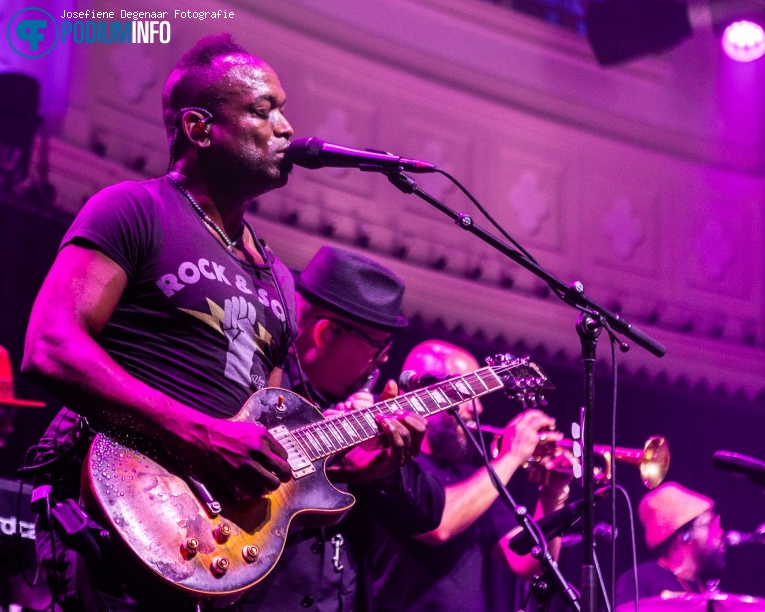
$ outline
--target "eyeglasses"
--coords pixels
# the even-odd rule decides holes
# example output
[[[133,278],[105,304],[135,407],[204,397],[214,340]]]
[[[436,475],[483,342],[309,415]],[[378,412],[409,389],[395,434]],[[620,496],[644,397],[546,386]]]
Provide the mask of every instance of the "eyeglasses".
[[[394,340],[390,336],[385,340],[374,339],[365,332],[352,325],[345,321],[329,317],[320,317],[331,322],[340,328],[345,332],[356,336],[375,349],[377,350],[372,358],[377,358],[384,354],[391,346]]]
[[[713,512],[708,518],[708,520],[704,521],[700,521],[701,516],[696,520],[692,523],[691,528],[694,529],[708,529],[715,524],[719,525],[720,519],[720,515]]]

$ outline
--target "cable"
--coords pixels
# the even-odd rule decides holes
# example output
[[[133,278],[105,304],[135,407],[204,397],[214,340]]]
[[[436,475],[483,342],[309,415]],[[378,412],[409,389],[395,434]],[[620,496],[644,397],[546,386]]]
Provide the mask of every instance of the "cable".
[[[616,430],[617,408],[618,376],[618,369],[616,349],[617,339],[607,324],[604,325],[609,334],[611,351],[613,376],[612,389],[612,412],[611,435],[611,519],[612,533],[610,587],[610,597],[611,609],[615,609],[616,560],[616,541],[617,543],[616,512]]]
[[[599,581],[600,585],[602,591],[604,596],[604,600],[606,607],[606,612],[611,612],[612,608],[613,609],[608,597],[601,569],[596,552],[593,550],[593,558],[594,564]],[[614,548],[615,540],[612,538],[612,551]]]
[[[514,239],[505,231],[461,183],[454,177],[446,171],[437,168],[436,171],[446,177],[458,187],[470,200],[493,226],[527,258],[534,263],[538,264],[534,257],[530,254]]]
[[[532,263],[539,265],[536,259],[521,245],[511,236],[507,232],[484,208],[472,194],[454,177],[446,171],[437,167],[435,172],[440,173],[458,187],[463,193],[476,207],[483,215],[500,233],[507,240],[522,254]],[[585,307],[568,300],[566,292],[559,290],[548,284],[553,293],[560,299],[580,311],[588,314],[597,320],[600,319],[599,313],[592,311]],[[398,184],[391,179],[393,175],[388,175],[394,184]],[[407,176],[400,172],[397,175]]]
[[[518,506],[507,488],[501,481],[491,464],[490,457],[482,451],[481,447],[484,442],[479,443],[476,439],[476,433],[480,436],[480,432],[472,432],[467,426],[459,411],[458,407],[448,410],[458,422],[477,452],[482,455],[483,460],[488,473],[493,484],[497,490],[500,498],[509,506],[514,515],[518,518],[517,510]],[[530,526],[529,532],[533,530],[541,550],[540,561],[540,565],[544,570],[544,565],[541,561],[548,555],[548,545],[545,537],[541,530],[531,517],[526,513],[524,521],[525,525]],[[475,423],[480,424],[477,419]]]
[[[639,612],[639,604],[638,600],[639,586],[637,567],[636,546],[636,535],[633,510],[630,497],[625,489],[620,484],[615,487],[624,495],[628,510],[631,537],[632,551],[632,562],[634,583],[635,595],[634,604],[635,602],[635,612]]]
[[[481,448],[482,457],[486,463],[488,461],[489,453],[486,447],[484,436],[480,433],[481,431],[481,424],[479,411],[477,409],[477,401],[475,397],[470,401],[472,402],[474,418],[476,425],[476,430],[478,433],[477,437],[480,442]],[[496,482],[493,482],[494,486],[497,486]],[[491,472],[490,475],[491,478]]]

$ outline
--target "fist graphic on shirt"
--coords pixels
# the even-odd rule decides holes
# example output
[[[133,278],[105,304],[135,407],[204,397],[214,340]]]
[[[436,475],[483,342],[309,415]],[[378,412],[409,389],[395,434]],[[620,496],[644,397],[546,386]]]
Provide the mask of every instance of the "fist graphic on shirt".
[[[223,331],[229,342],[226,362],[225,377],[247,387],[251,385],[251,369],[256,348],[255,337],[256,311],[254,306],[242,297],[237,296],[225,300],[224,311]]]

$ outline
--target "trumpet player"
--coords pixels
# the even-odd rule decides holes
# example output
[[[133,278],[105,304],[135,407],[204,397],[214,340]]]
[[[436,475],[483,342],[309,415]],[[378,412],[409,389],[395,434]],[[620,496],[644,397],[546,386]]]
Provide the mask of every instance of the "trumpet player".
[[[424,470],[436,476],[445,486],[445,506],[440,524],[432,531],[411,538],[389,530],[373,554],[374,599],[379,611],[404,610],[507,610],[511,606],[513,581],[509,571],[528,578],[538,570],[538,563],[529,556],[519,557],[502,544],[517,525],[511,512],[499,498],[487,471],[454,417],[446,412],[430,418],[421,453],[416,460]],[[503,442],[491,463],[504,485],[534,452],[540,442],[556,442],[562,434],[553,431],[555,420],[539,410],[527,410],[511,420],[504,429]],[[416,346],[405,360],[404,368],[420,373],[461,375],[478,369],[479,365],[473,356],[461,348],[445,342],[431,340]],[[563,506],[568,496],[571,476],[549,470],[541,489],[534,517],[538,518]],[[459,405],[459,413],[468,424],[475,423],[475,415],[483,410],[479,400]],[[556,559],[559,552],[559,542],[552,542],[551,550]],[[569,460],[560,456],[549,467]]]

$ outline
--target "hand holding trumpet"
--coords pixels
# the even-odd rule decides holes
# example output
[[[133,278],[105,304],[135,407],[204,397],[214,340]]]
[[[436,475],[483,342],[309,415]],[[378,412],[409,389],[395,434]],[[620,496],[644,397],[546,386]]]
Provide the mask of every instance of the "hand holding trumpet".
[[[611,480],[612,460],[624,462],[638,467],[643,485],[650,489],[657,487],[664,480],[670,464],[670,453],[667,441],[663,436],[651,436],[641,448],[616,447],[614,457],[611,456],[611,446],[595,444],[593,451],[601,460],[601,465],[594,467],[594,476],[599,483]],[[571,480],[574,465],[579,463],[573,452],[576,442],[570,439],[564,438],[557,432],[538,431],[539,442],[532,453],[527,458],[523,465],[529,471],[531,480],[545,485],[554,473],[559,473]],[[515,419],[504,429],[484,424],[480,428],[482,433],[495,436],[491,446],[491,457],[496,458],[502,454],[502,443]],[[473,430],[477,428],[474,423]]]
[[[546,508],[554,509],[568,497],[568,486],[573,477],[572,463],[579,461],[567,452],[562,452],[558,444],[563,438],[563,433],[554,430],[555,419],[538,410],[527,410],[517,416],[507,424],[502,433],[502,442],[498,448],[498,458],[506,454],[513,454],[516,460],[526,465],[533,458],[534,469],[530,471],[529,477],[531,481],[540,484],[540,500]]]
[[[504,456],[510,461],[529,469],[529,480],[540,485],[540,501],[546,511],[552,511],[561,505],[568,497],[570,483],[573,478],[573,464],[579,461],[561,444],[566,442],[561,432],[554,431],[555,420],[541,411],[532,409],[519,414],[502,429],[491,426],[481,426],[481,432],[494,435],[491,450],[492,458],[499,459]]]
[[[506,425],[501,434],[502,438],[496,453],[497,459],[509,455],[521,465],[526,462],[528,458],[535,455],[537,447],[541,444],[554,446],[563,436],[560,432],[554,431],[556,420],[539,410],[529,409],[517,415]]]

